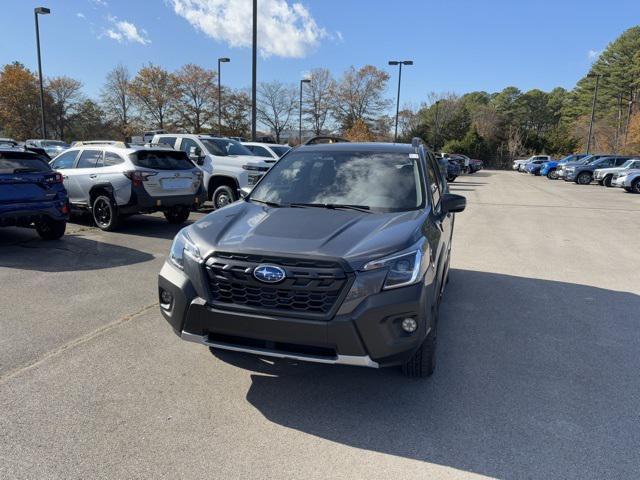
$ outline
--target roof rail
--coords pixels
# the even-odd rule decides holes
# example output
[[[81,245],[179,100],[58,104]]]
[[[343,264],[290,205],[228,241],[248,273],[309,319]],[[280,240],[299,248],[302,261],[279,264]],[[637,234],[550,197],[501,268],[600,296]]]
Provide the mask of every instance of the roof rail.
[[[147,148],[159,148],[157,147],[175,150],[175,147],[169,144],[168,144],[161,142],[146,142],[148,143],[141,144],[137,144],[134,146],[141,146]]]
[[[350,142],[349,140],[341,137],[333,136],[315,136],[306,141],[303,145],[313,145],[323,143],[339,143]]]

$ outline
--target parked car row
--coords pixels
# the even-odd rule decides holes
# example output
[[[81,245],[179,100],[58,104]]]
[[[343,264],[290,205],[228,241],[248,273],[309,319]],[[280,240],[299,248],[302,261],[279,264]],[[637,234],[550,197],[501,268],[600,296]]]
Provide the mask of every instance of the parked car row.
[[[175,134],[155,131],[150,143],[135,145],[113,140],[94,140],[73,142],[71,146],[59,141],[30,139],[22,143],[11,139],[0,139],[0,226],[16,226],[35,227],[43,238],[59,238],[64,232],[70,213],[88,212],[97,227],[109,231],[117,228],[122,218],[135,214],[161,211],[170,223],[181,224],[189,218],[190,211],[201,207],[207,199],[212,201],[215,208],[220,208],[238,199],[240,189],[252,187],[276,161],[289,150],[289,146],[251,142],[245,146],[233,139],[203,135]]]
[[[518,171],[546,177],[551,180],[561,179],[568,182],[572,182],[582,185],[588,185],[595,181],[601,186],[612,187],[620,187],[630,192],[640,193],[640,155],[592,154],[571,154],[560,160],[554,160],[547,156],[540,155],[531,157],[525,160],[520,159],[513,162],[513,169]]]
[[[446,177],[448,182],[454,182],[457,177],[464,173],[469,174],[475,173],[483,168],[483,162],[478,159],[472,159],[464,154],[448,153],[441,153],[435,156],[440,165],[442,170]]]

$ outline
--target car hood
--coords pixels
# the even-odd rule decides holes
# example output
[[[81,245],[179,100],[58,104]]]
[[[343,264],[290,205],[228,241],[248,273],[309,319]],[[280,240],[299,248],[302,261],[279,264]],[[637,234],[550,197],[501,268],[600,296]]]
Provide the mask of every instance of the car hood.
[[[297,257],[326,257],[346,260],[353,269],[358,269],[368,260],[397,252],[410,247],[422,237],[421,229],[427,214],[424,210],[392,213],[368,213],[349,210],[326,209],[312,207],[304,208],[271,207],[247,201],[240,201],[209,214],[187,228],[189,235],[198,247],[204,259],[215,251],[236,252]]]

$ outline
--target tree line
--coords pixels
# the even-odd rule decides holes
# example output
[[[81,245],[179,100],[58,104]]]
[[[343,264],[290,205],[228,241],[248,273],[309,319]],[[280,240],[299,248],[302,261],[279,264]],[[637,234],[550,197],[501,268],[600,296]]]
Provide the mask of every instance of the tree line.
[[[507,165],[514,157],[535,153],[558,155],[585,150],[590,121],[595,79],[600,78],[591,151],[640,153],[640,25],[626,31],[606,48],[572,90],[556,88],[548,92],[537,89],[524,92],[512,86],[494,93],[479,91],[458,95],[454,93],[427,94],[424,102],[416,108],[404,107],[399,114],[400,141],[408,141],[416,135],[437,151],[465,153],[498,167]],[[218,123],[218,97],[217,72],[194,64],[188,64],[173,72],[149,63],[133,75],[124,65],[118,65],[107,74],[97,99],[86,97],[81,81],[65,76],[45,79],[45,108],[49,137],[70,140],[105,138],[125,139],[151,129],[199,133],[220,133],[230,136],[250,136],[251,104],[248,89],[221,88],[221,119]],[[394,101],[386,96],[390,74],[372,65],[348,68],[336,79],[328,69],[319,68],[309,71],[303,90],[303,128],[307,134],[337,133],[353,140],[391,140],[393,118],[390,114]],[[0,133],[20,139],[41,137],[38,77],[22,64],[15,62],[4,66],[0,72]],[[257,118],[259,125],[278,142],[285,140],[296,144],[299,109],[299,85],[273,81],[258,84]]]

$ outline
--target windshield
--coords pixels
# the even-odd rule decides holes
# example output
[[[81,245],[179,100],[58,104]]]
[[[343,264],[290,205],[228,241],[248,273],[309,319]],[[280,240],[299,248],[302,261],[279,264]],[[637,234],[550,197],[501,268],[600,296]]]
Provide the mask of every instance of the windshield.
[[[69,145],[64,142],[60,141],[54,141],[49,140],[45,141],[42,141],[41,143],[43,147],[54,147],[69,148]]]
[[[209,153],[213,155],[222,156],[236,155],[241,156],[253,156],[253,153],[240,143],[234,140],[228,139],[200,139]]]
[[[279,156],[277,157],[281,157],[291,149],[290,147],[284,146],[270,146],[271,150]]]
[[[622,166],[621,164],[621,168],[630,168],[635,165],[635,163],[639,161],[638,159],[628,159]]]
[[[131,160],[136,166],[159,170],[189,170],[195,168],[194,164],[190,161],[185,152],[179,151],[163,151],[159,150],[153,151],[143,151],[145,150],[131,154]]]
[[[299,203],[306,204],[355,205],[381,211],[395,211],[414,210],[425,204],[420,169],[416,160],[409,158],[408,154],[371,152],[302,152],[293,152],[279,160],[254,189],[250,196],[250,200],[285,205]]]
[[[31,172],[50,172],[51,170],[48,164],[35,155],[31,155],[20,152],[0,152],[0,174],[30,173]]]

